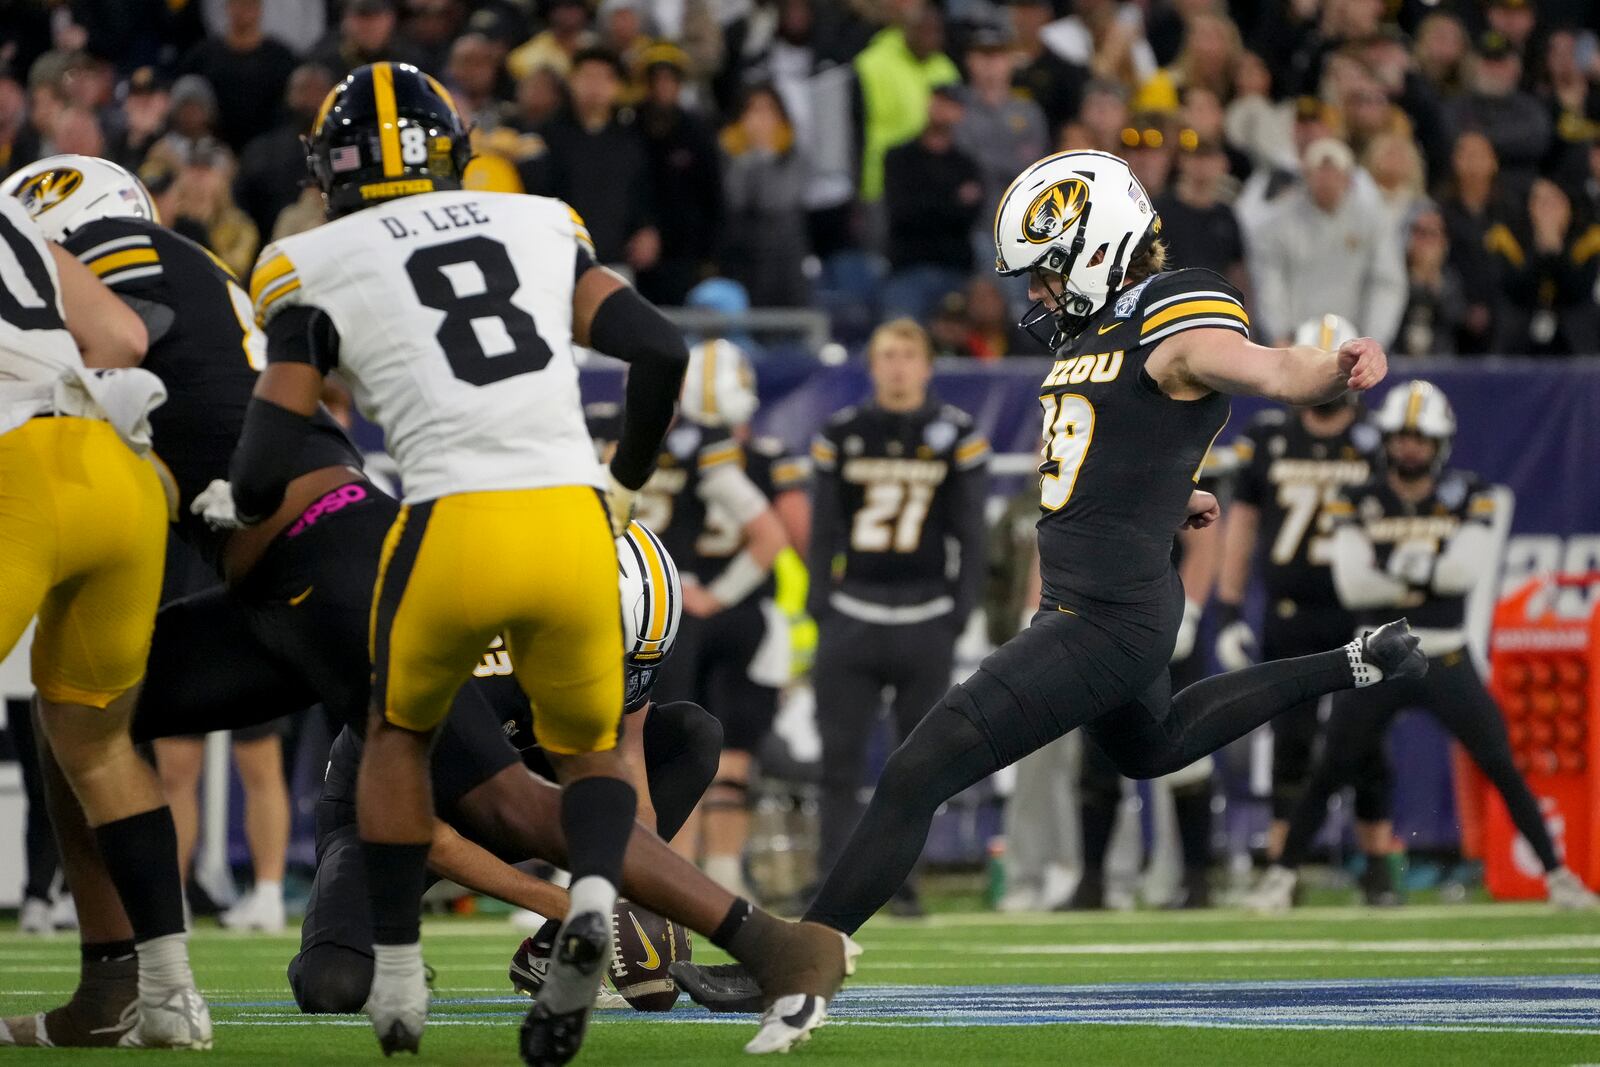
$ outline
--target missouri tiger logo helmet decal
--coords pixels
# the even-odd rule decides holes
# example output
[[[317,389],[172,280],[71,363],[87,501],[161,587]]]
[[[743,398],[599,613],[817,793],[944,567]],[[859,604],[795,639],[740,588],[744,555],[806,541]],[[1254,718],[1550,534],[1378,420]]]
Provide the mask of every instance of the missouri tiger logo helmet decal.
[[[1028,206],[1023,219],[1023,233],[1028,242],[1038,244],[1047,243],[1062,234],[1082,213],[1088,201],[1089,185],[1080,178],[1073,177],[1053,184],[1041,191]]]
[[[36,174],[25,180],[15,194],[29,214],[35,217],[63,203],[83,185],[82,171],[68,167],[59,167]]]

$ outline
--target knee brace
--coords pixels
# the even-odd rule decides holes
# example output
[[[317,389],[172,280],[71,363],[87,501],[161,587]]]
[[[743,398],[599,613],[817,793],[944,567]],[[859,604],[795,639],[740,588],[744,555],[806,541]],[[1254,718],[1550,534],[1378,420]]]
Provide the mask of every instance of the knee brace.
[[[297,1004],[302,1012],[308,1014],[349,1014],[361,1012],[371,988],[374,963],[372,956],[344,946],[330,943],[317,945],[304,950],[292,959],[288,968],[288,977]]]

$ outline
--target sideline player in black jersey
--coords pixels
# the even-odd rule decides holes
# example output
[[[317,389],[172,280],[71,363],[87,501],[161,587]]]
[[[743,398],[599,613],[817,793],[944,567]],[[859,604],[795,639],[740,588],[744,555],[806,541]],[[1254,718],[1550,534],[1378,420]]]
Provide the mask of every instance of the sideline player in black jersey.
[[[905,739],[950,683],[955,641],[975,605],[984,575],[989,444],[967,413],[931,396],[932,350],[926,331],[909,319],[897,319],[876,328],[866,352],[874,393],[870,402],[838,412],[813,440],[813,527],[809,557],[808,612],[819,627],[812,678],[823,754],[818,878],[831,870],[859,818],[867,748],[888,691],[897,740]],[[913,880],[898,888],[894,906],[900,915],[921,914]]]
[[[1209,526],[1220,513],[1215,498],[1193,488],[1205,455],[1227,420],[1230,393],[1253,394],[1292,404],[1315,404],[1376,385],[1386,374],[1386,354],[1375,341],[1360,338],[1332,352],[1309,347],[1267,348],[1249,342],[1247,316],[1236,290],[1209,270],[1166,270],[1157,216],[1125,161],[1105,153],[1075,150],[1048,157],[1021,173],[1003,197],[994,223],[998,271],[1028,277],[1036,306],[1024,325],[1048,330],[1057,357],[1040,390],[1044,436],[1039,530],[1044,601],[1028,628],[988,657],[972,677],[950,690],[891,757],[868,808],[806,917],[845,931],[855,930],[883,905],[913,867],[938,806],[956,793],[1072,729],[1083,726],[1128,777],[1151,778],[1186,766],[1301,702],[1327,693],[1425,672],[1426,662],[1402,619],[1332,651],[1208,678],[1172,695],[1167,670],[1182,614],[1183,590],[1171,563],[1172,540],[1180,526]],[[732,992],[748,1004],[750,983],[680,965],[681,981],[702,1003]]]
[[[1226,520],[1218,597],[1222,623],[1216,642],[1217,660],[1225,670],[1237,670],[1261,659],[1276,660],[1309,654],[1347,639],[1355,630],[1355,619],[1338,601],[1330,571],[1332,522],[1323,507],[1343,489],[1365,482],[1375,468],[1380,444],[1378,430],[1367,420],[1353,393],[1323,405],[1304,407],[1292,412],[1272,408],[1256,417],[1234,444],[1238,462],[1234,497]],[[1323,701],[1310,701],[1272,720],[1272,824],[1267,852],[1271,860],[1280,856],[1289,816],[1306,784]],[[1356,780],[1355,809],[1363,851],[1381,856],[1390,851],[1389,784],[1385,760],[1368,760]],[[1353,324],[1329,314],[1300,325],[1295,342],[1332,349],[1358,336]],[[1266,602],[1259,645],[1241,610],[1258,547]],[[1361,875],[1366,900],[1375,904],[1394,903],[1395,891],[1389,862],[1380,859]]]
[[[1426,675],[1371,692],[1335,693],[1325,742],[1293,812],[1280,862],[1270,869],[1248,903],[1259,911],[1282,911],[1290,906],[1298,868],[1325,817],[1328,796],[1352,778],[1364,759],[1383,759],[1382,741],[1394,716],[1404,708],[1424,707],[1458,740],[1503,798],[1512,821],[1544,866],[1550,902],[1558,908],[1595,908],[1600,902],[1560,860],[1534,795],[1515,766],[1507,729],[1497,705],[1483,684],[1465,645],[1466,597],[1481,576],[1492,568],[1495,540],[1491,527],[1498,507],[1493,490],[1470,472],[1445,467],[1457,423],[1446,396],[1428,381],[1396,384],[1374,420],[1384,436],[1384,471],[1361,486],[1347,487],[1327,506],[1336,524],[1331,552],[1333,579],[1342,601],[1362,622],[1400,608],[1408,612],[1431,666]]]
[[[685,401],[678,421],[666,436],[656,470],[639,493],[637,515],[658,530],[667,550],[680,564],[684,579],[684,617],[674,658],[664,666],[658,685],[664,701],[695,701],[713,710],[723,724],[725,750],[714,787],[674,844],[680,854],[699,862],[715,882],[743,896],[742,853],[748,833],[747,792],[753,751],[769,729],[777,707],[777,690],[751,677],[769,626],[759,599],[770,592],[772,563],[787,543],[777,512],[746,470],[750,458],[730,429],[730,415],[741,415],[755,398],[720,397],[716,379],[734,367],[735,353],[727,342],[711,342],[692,349],[683,392],[693,395],[693,408]],[[586,410],[592,437],[604,455],[616,438],[610,405],[590,405]]]

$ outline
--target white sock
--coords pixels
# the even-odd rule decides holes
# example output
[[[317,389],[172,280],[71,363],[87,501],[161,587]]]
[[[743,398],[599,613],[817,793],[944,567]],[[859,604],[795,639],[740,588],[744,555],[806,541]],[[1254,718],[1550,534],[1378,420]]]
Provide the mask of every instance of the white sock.
[[[257,881],[254,886],[253,892],[257,897],[277,901],[282,901],[283,889],[281,881]]]
[[[586,912],[597,912],[610,919],[617,897],[617,889],[610,881],[598,875],[588,875],[577,879],[570,887],[570,900],[568,916]]]
[[[374,985],[381,980],[407,980],[423,969],[420,941],[408,944],[398,945],[374,945]]]
[[[1354,675],[1356,688],[1363,688],[1381,682],[1385,676],[1380,668],[1364,660],[1362,653],[1362,643],[1359,639],[1350,642],[1345,647],[1351,668]]]
[[[177,933],[147,940],[136,945],[138,964],[138,986],[141,997],[159,997],[175,989],[189,988],[195,985],[187,953],[188,933]]]

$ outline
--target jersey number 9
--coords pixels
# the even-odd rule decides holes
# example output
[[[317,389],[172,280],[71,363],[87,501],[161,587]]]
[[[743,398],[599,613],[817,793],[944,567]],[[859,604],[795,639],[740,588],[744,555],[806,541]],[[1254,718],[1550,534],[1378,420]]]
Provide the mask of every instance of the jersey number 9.
[[[532,315],[511,300],[521,285],[504,245],[486,236],[476,236],[416,250],[406,262],[406,270],[421,304],[445,313],[435,336],[456,378],[479,387],[546,368],[553,352],[538,332]]]

